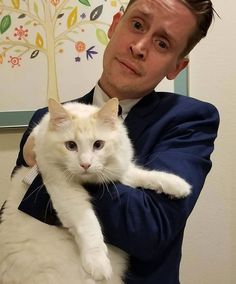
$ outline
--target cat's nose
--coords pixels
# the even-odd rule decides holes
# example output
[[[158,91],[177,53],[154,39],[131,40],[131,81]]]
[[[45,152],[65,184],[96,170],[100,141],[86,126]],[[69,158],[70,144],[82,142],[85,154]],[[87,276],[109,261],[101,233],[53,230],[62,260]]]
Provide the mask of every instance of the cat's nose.
[[[84,170],[86,170],[92,165],[88,163],[81,163],[80,165],[83,169],[84,167]]]

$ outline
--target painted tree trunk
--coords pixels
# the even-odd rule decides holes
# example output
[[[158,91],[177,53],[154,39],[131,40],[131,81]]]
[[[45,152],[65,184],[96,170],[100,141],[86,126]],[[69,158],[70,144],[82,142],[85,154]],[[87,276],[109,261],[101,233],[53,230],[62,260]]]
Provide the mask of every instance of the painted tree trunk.
[[[48,98],[52,98],[57,101],[59,101],[58,87],[57,80],[56,62],[55,47],[55,43],[54,26],[50,10],[49,2],[47,1],[45,12],[46,31],[47,47],[47,58],[48,74],[47,79],[48,77],[47,88],[47,96]]]

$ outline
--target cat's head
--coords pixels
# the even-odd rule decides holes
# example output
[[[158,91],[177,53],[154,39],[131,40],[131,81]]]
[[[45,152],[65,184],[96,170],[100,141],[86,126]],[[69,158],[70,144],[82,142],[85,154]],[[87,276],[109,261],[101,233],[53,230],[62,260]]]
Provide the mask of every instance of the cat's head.
[[[94,182],[113,181],[117,180],[126,169],[132,157],[132,149],[124,126],[118,115],[118,100],[114,98],[110,100],[100,109],[94,106],[77,103],[70,103],[62,105],[51,99],[49,102],[49,112],[39,125],[35,138],[37,162],[41,171],[43,167],[46,171],[55,170],[60,171],[70,179],[76,179],[82,182]]]

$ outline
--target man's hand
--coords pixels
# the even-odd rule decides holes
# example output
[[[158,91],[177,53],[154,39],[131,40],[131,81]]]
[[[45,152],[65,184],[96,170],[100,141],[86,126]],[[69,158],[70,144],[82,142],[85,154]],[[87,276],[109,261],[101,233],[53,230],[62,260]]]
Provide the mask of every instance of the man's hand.
[[[28,166],[33,167],[36,163],[36,156],[34,150],[34,137],[31,133],[27,140],[23,148],[23,155],[24,159]]]

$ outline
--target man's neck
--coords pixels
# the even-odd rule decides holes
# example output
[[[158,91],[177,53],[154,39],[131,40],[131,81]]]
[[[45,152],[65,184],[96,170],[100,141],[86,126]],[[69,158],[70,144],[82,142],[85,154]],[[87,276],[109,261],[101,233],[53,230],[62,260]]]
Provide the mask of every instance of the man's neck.
[[[102,107],[109,99],[110,98],[104,91],[100,86],[98,82],[96,86],[95,85],[93,100],[93,105],[95,105],[99,107]],[[141,98],[137,98],[139,99],[127,99],[119,100],[119,103],[122,109],[122,118],[125,119],[128,114],[128,113],[130,110]]]
[[[124,89],[123,91],[119,90],[111,85],[108,84],[104,85],[101,79],[97,82],[99,86],[106,95],[111,98],[115,97],[119,99],[119,101],[128,100],[139,100],[151,92],[151,91],[146,92],[148,93],[144,93],[142,94],[137,91],[139,90],[134,89],[131,93],[131,91],[128,92],[128,91]]]

